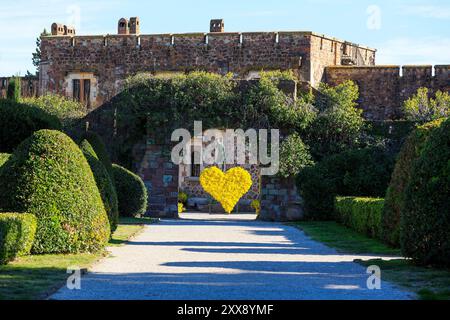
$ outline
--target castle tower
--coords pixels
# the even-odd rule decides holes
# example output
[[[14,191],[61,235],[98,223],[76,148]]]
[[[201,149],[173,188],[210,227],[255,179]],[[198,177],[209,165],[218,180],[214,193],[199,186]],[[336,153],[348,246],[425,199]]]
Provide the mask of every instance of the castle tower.
[[[129,29],[128,20],[124,18],[121,18],[118,23],[118,34],[121,35],[125,35],[129,34]]]
[[[130,34],[134,34],[139,35],[140,33],[140,22],[139,17],[131,17],[129,23],[129,32]]]
[[[64,35],[73,36],[75,36],[76,32],[74,27],[70,26],[64,25]]]
[[[224,32],[224,20],[222,19],[212,19],[210,22],[210,31],[211,33],[218,32]]]

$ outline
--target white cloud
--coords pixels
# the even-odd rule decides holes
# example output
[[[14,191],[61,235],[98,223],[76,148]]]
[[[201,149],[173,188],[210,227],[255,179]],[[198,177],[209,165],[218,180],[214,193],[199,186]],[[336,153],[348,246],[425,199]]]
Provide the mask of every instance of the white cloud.
[[[450,6],[423,5],[410,5],[406,6],[401,6],[401,14],[420,16],[421,17],[439,19],[450,19]]]
[[[408,64],[450,64],[450,38],[433,36],[432,37],[416,38],[398,38],[390,40],[378,47],[379,49],[377,53],[377,64],[397,64],[401,65]]]

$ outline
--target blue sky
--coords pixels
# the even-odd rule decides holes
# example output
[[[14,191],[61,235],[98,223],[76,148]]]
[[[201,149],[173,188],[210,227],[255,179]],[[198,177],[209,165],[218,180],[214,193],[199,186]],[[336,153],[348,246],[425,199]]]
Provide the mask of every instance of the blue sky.
[[[116,34],[116,24],[119,17],[141,16],[141,33],[146,34],[152,33],[207,32],[210,18],[224,18],[226,31],[313,31],[379,49],[376,64],[450,64],[450,1],[398,0],[272,0],[191,0],[187,1],[171,0],[160,1],[104,0],[91,1],[83,0],[13,0],[0,0],[0,20],[2,25],[0,33],[0,76],[7,76],[18,73],[25,74],[27,70],[34,71],[31,61],[31,54],[35,48],[35,38],[45,28],[49,29],[52,22],[59,22],[76,25],[78,34]]]

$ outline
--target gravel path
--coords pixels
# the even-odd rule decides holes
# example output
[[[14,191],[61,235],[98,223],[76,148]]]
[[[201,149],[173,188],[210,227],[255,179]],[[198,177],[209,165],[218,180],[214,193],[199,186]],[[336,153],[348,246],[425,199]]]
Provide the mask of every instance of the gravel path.
[[[194,299],[207,300],[213,299],[224,300],[247,300],[354,299],[411,299],[413,295],[383,281],[381,290],[368,290],[366,284],[368,276],[365,268],[352,261],[356,259],[380,258],[378,256],[360,256],[339,254],[334,250],[310,239],[297,229],[281,224],[247,221],[254,216],[235,215],[232,220],[222,216],[214,216],[214,220],[210,220],[210,215],[186,214],[182,220],[163,220],[158,224],[146,226],[145,230],[126,246],[110,248],[112,256],[103,260],[94,266],[81,282],[81,290],[71,290],[62,287],[51,299],[113,299],[190,300]]]

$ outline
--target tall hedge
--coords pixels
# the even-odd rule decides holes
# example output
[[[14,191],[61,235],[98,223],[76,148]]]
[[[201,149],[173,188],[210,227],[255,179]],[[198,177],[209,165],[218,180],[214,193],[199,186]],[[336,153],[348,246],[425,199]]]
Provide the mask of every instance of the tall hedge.
[[[111,179],[114,180],[113,178],[113,174],[112,163],[108,152],[105,144],[102,139],[97,133],[90,131],[88,131],[83,135],[83,139],[88,141],[89,143],[92,147],[96,154],[98,158],[102,163],[110,175]]]
[[[450,119],[447,119],[441,126],[433,131],[425,144],[418,160],[414,164],[410,180],[405,190],[405,204],[401,212],[401,241],[402,251],[405,256],[412,258],[417,262],[424,264],[432,264],[450,266]]]
[[[109,239],[110,235],[110,228],[107,215],[93,175],[88,163],[79,147],[66,135],[58,131],[42,130],[35,133],[21,144],[14,153],[12,159],[5,164],[0,173],[0,201],[3,211],[20,212],[26,212],[34,214],[38,221],[37,232],[32,252],[39,254],[50,253],[63,253],[94,252],[102,249]]]
[[[320,220],[333,218],[334,204],[334,200],[336,196],[384,197],[394,166],[394,155],[385,147],[378,146],[368,148],[352,150],[328,157],[311,167],[303,169],[300,173],[297,179],[298,188],[305,201],[305,205],[307,216],[311,219]]]
[[[118,196],[119,206],[119,212],[121,216],[136,217],[145,214],[147,207],[147,190],[145,185],[141,178],[130,171],[118,165],[113,164],[113,169],[116,188]]]
[[[441,119],[420,126],[411,133],[405,142],[399,154],[385,198],[385,206],[382,219],[383,235],[383,240],[394,246],[400,246],[400,228],[401,212],[402,208],[405,204],[405,190],[410,179],[413,173],[413,167],[422,151],[427,140],[431,133],[442,124],[443,120]]]
[[[0,152],[5,152],[10,153],[24,140],[30,136],[36,131],[43,129],[54,129],[58,130],[62,127],[57,117],[53,116],[42,110],[36,107],[7,100],[0,100]]]
[[[99,159],[93,148],[87,140],[83,140],[80,146],[90,166],[93,173],[103,201],[106,211],[108,215],[111,228],[111,231],[115,231],[117,227],[118,221],[118,202],[117,195],[112,179],[103,164]]]
[[[31,214],[21,213],[0,213],[0,264],[4,264],[16,258],[17,257],[29,254],[33,243],[36,231],[36,226],[37,224],[35,216]]]
[[[20,100],[21,96],[21,78],[16,76],[17,77],[12,77],[9,82],[7,92],[7,98],[13,101],[17,102]]]

